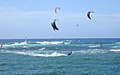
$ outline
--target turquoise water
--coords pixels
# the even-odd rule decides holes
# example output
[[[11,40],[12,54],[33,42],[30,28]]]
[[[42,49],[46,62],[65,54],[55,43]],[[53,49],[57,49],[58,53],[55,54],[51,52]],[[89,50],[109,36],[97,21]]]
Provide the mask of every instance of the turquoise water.
[[[0,40],[1,45],[0,52],[0,75],[120,75],[120,39],[28,39],[28,42],[24,42],[24,39],[9,39],[7,40]],[[71,51],[72,51],[72,55],[68,56],[67,54]]]

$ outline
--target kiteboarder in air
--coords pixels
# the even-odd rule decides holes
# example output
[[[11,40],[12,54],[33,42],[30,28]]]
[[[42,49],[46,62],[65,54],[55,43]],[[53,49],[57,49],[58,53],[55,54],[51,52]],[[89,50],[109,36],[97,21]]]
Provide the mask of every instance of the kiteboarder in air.
[[[54,32],[56,30],[59,30],[56,25],[56,20],[58,19],[55,19],[51,24],[53,28]]]

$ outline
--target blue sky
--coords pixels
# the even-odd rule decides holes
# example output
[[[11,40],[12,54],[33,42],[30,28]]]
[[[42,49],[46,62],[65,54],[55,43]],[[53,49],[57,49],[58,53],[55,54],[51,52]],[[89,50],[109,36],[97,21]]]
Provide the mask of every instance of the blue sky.
[[[17,38],[22,38],[26,37],[31,38],[120,38],[120,8],[119,10],[120,5],[120,1],[118,0],[98,0],[100,1],[94,0],[0,0],[0,35],[1,33],[0,39]],[[53,30],[50,24],[55,18],[59,19],[59,21],[57,21],[57,25],[59,29],[59,31],[53,31]],[[92,20],[90,20],[86,17],[86,13],[91,10],[95,12],[91,14]],[[61,8],[61,10],[58,10],[58,14],[55,14],[54,10],[56,6]],[[79,25],[77,28],[77,24]]]

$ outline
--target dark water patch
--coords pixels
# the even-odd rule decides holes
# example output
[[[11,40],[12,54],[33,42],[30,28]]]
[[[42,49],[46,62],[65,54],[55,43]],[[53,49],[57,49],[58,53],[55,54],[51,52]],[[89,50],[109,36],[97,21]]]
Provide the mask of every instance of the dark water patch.
[[[0,62],[0,66],[4,66],[9,64],[6,62]]]

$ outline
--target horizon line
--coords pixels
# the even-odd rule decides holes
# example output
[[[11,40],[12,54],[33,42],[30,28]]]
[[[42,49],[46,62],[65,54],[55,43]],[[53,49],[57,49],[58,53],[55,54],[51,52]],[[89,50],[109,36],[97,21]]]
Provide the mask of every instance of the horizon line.
[[[26,38],[29,39],[120,39],[120,37],[61,37],[63,38],[57,37],[53,38],[49,37],[51,38]],[[24,38],[0,38],[0,40],[4,40],[4,39],[6,40],[9,39],[7,40],[12,39],[10,40],[15,39],[26,39]]]

